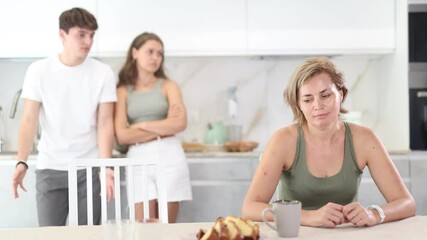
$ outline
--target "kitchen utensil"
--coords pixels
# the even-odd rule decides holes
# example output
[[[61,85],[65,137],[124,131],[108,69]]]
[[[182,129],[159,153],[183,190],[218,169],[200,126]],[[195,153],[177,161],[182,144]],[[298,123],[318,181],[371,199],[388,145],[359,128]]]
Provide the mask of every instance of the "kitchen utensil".
[[[205,139],[205,143],[208,144],[215,144],[220,145],[224,144],[227,140],[227,131],[224,125],[220,122],[213,122],[208,124],[208,128],[206,132]]]
[[[227,128],[228,132],[228,141],[241,141],[242,139],[242,125],[235,124],[231,124],[230,126],[229,124]]]

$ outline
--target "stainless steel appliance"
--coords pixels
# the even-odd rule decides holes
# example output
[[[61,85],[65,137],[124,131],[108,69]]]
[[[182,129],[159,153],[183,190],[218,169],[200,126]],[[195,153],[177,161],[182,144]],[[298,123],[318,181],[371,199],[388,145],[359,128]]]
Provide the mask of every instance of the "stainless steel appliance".
[[[427,4],[416,4],[408,6],[409,14],[408,12],[409,48],[409,84],[410,134],[410,148],[413,150],[427,150]]]
[[[408,10],[409,10],[408,17],[408,31],[409,35],[408,39],[409,41],[409,62],[427,62],[427,4],[418,4],[416,5],[409,5]]]
[[[410,149],[415,150],[427,150],[427,87],[425,88],[417,88],[409,89],[409,94],[410,100],[409,98],[410,107],[409,105],[410,113]]]

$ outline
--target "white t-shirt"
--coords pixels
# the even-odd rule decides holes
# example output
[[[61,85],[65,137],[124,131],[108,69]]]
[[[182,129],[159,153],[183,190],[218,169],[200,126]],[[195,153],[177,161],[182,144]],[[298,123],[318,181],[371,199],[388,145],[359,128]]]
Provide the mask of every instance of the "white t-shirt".
[[[37,169],[68,170],[68,160],[78,158],[98,158],[97,131],[97,113],[98,103],[117,102],[114,73],[108,65],[88,57],[81,65],[70,67],[60,63],[59,55],[34,62],[29,67],[26,73],[21,98],[33,100],[41,103],[39,119],[41,130],[41,138],[38,147]]]

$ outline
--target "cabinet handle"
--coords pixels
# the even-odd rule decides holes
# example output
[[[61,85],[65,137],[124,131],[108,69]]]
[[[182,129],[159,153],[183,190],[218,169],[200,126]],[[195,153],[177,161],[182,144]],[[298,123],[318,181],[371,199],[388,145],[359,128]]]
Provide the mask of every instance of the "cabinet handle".
[[[427,91],[419,91],[421,92],[417,92],[417,97],[420,98],[427,97]]]

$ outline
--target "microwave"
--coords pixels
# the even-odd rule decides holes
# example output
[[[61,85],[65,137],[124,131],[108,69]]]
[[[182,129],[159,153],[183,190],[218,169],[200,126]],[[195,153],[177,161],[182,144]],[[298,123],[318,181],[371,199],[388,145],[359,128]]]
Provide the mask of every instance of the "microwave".
[[[427,62],[427,4],[416,4],[408,6],[408,28],[409,58],[409,62]]]

